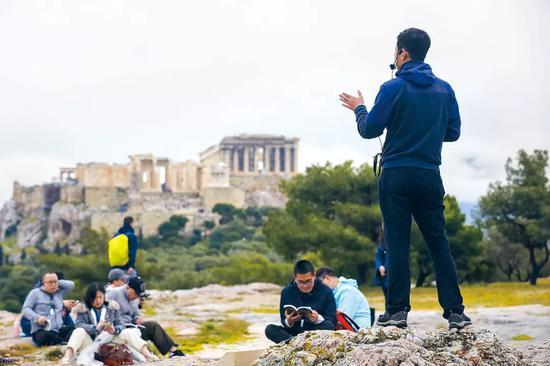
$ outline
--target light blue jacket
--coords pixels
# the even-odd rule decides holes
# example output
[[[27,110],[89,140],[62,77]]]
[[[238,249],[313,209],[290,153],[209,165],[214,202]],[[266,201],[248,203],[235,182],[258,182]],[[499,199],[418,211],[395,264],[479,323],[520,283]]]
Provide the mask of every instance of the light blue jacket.
[[[369,328],[371,325],[370,308],[366,298],[358,288],[356,280],[352,279],[347,279],[343,276],[339,278],[339,284],[332,290],[333,292],[337,308],[339,311],[344,313],[350,317],[362,328]]]

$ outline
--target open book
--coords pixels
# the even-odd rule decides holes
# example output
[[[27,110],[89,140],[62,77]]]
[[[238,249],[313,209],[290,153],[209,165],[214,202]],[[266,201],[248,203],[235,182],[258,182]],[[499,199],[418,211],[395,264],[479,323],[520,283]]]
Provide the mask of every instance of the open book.
[[[283,307],[286,313],[287,311],[296,312],[303,316],[305,316],[311,313],[312,313],[312,308],[308,306],[304,306],[296,307],[293,305],[289,305],[284,305]]]

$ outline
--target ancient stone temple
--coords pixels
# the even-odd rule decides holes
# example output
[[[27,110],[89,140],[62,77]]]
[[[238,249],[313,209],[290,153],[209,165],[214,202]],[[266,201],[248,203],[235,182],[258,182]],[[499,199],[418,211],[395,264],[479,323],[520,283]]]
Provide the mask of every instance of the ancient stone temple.
[[[145,154],[130,155],[128,162],[120,164],[98,163],[80,163],[73,167],[62,167],[59,171],[59,178],[52,183],[27,187],[15,182],[12,200],[6,204],[6,214],[0,215],[0,227],[10,227],[19,222],[18,232],[27,234],[18,236],[18,245],[23,247],[47,237],[46,242],[69,242],[77,237],[80,229],[89,226],[95,229],[106,228],[110,233],[119,225],[124,216],[133,215],[144,235],[154,234],[160,224],[174,214],[185,215],[190,223],[187,228],[191,230],[212,217],[211,210],[216,203],[230,203],[237,207],[254,206],[284,206],[286,198],[279,190],[280,180],[290,178],[298,173],[298,138],[270,135],[243,135],[224,137],[220,142],[199,153],[199,160],[174,161],[168,158]],[[9,216],[12,220],[2,219]]]
[[[271,175],[289,177],[297,173],[297,168],[298,138],[287,138],[283,136],[261,135],[244,135],[226,137],[218,144],[211,147],[200,153],[200,163],[202,166],[222,163],[226,164],[231,175],[242,176]]]

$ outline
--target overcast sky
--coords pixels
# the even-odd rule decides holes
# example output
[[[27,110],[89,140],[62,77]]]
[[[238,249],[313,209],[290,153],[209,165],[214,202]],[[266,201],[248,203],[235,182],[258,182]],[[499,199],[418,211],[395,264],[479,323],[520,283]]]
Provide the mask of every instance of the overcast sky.
[[[245,133],[281,134],[300,137],[300,169],[315,163],[353,161],[357,163],[369,162],[379,148],[378,140],[364,140],[357,134],[353,113],[339,106],[338,93],[362,90],[370,109],[380,85],[390,77],[388,64],[392,62],[396,36],[403,29],[414,26],[428,31],[433,43],[427,59],[436,74],[454,86],[462,117],[462,137],[458,142],[444,145],[442,171],[447,191],[463,202],[474,202],[486,192],[489,183],[504,177],[504,162],[519,149],[550,149],[550,78],[548,70],[550,55],[550,1],[393,1],[383,2],[318,0],[266,1],[236,0],[172,1],[91,1],[15,1],[2,0],[0,10],[0,204],[10,197],[14,179],[28,185],[43,183],[58,175],[58,168],[82,162],[126,162],[129,154],[149,152],[175,160],[198,159],[198,152],[219,141],[223,136]]]

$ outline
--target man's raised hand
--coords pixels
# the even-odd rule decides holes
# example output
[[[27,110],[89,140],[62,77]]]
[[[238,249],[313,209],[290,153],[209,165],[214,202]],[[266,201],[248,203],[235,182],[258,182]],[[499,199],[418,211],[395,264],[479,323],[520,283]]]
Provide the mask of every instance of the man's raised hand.
[[[361,92],[358,89],[358,97],[345,93],[341,93],[339,96],[340,101],[342,102],[342,106],[349,109],[353,111],[360,105],[364,105],[364,100]]]

